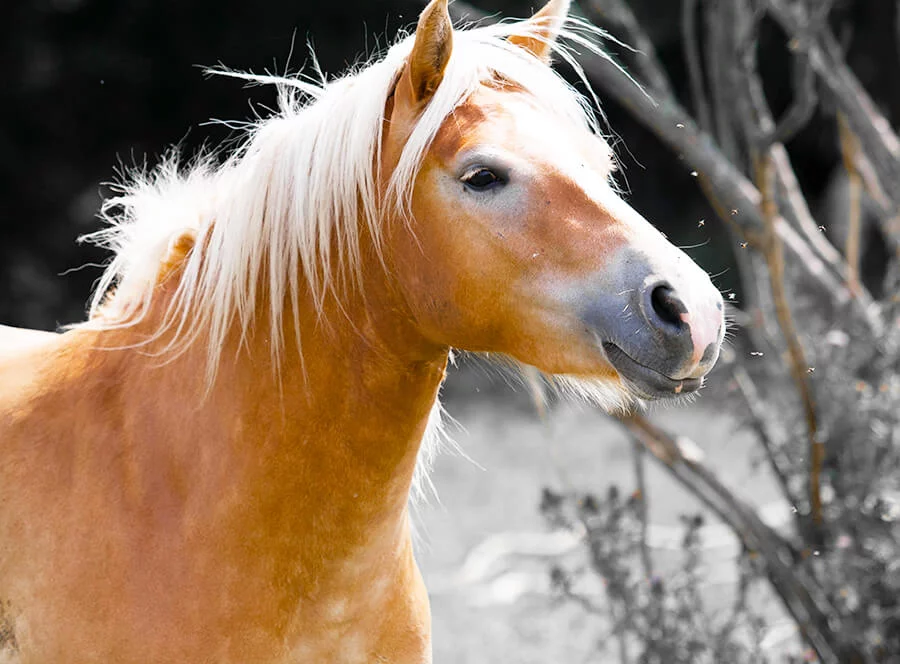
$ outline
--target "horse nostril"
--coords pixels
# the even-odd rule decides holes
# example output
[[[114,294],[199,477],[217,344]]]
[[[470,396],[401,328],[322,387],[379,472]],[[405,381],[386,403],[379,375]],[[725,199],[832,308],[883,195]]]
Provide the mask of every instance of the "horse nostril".
[[[687,306],[678,298],[674,290],[668,286],[664,285],[660,285],[653,289],[651,296],[651,306],[658,317],[664,322],[678,328],[682,327],[686,325],[682,318],[682,314],[688,313]]]

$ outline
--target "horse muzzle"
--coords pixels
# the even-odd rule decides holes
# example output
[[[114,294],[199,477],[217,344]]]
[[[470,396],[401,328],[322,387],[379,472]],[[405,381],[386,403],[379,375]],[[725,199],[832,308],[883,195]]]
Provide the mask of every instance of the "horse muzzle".
[[[615,295],[603,297],[585,311],[583,317],[609,362],[629,388],[638,396],[648,399],[668,398],[697,391],[703,384],[703,378],[712,368],[717,360],[725,329],[724,306],[721,296],[706,274],[698,268],[664,278],[655,272],[646,275],[637,287],[616,289]]]

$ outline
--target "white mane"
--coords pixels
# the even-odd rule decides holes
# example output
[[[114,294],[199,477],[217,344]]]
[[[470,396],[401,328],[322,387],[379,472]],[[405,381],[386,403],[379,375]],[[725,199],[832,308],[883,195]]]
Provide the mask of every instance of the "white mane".
[[[405,215],[422,158],[445,119],[484,81],[499,76],[536,95],[553,116],[599,131],[592,107],[553,70],[506,40],[506,35],[524,30],[522,22],[455,31],[453,50],[443,80],[421,116],[388,183],[386,197],[379,194],[378,181],[385,105],[413,45],[412,35],[394,45],[382,59],[337,80],[321,84],[306,79],[223,73],[278,86],[279,113],[250,125],[245,143],[221,164],[207,157],[185,167],[173,156],[151,172],[138,174],[119,188],[120,195],[104,202],[102,216],[109,226],[85,238],[115,252],[92,297],[90,319],[81,325],[106,329],[133,325],[145,317],[171,244],[188,233],[197,238],[184,260],[175,294],[167,305],[159,332],[174,331],[169,349],[185,347],[203,331],[209,348],[208,377],[213,380],[227,332],[236,324],[245,336],[250,330],[262,292],[269,303],[270,346],[277,366],[284,346],[281,330],[286,307],[297,322],[301,279],[310,290],[319,313],[328,290],[339,283],[360,285],[360,227],[365,223],[380,252],[382,220],[389,214]],[[579,22],[564,31],[562,37],[600,54],[592,38],[603,33],[589,24]],[[556,47],[557,53],[580,72],[569,49]]]

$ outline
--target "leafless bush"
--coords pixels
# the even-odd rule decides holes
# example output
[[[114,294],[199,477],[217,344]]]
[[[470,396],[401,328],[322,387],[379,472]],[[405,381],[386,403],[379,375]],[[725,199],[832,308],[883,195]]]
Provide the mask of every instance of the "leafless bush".
[[[614,485],[603,500],[592,494],[563,495],[544,489],[541,510],[552,526],[583,533],[586,549],[583,564],[553,566],[551,573],[553,585],[561,596],[577,603],[609,625],[608,633],[598,638],[598,646],[603,652],[616,651],[621,661],[633,661],[645,664],[764,663],[770,660],[760,656],[755,645],[760,642],[766,623],[749,599],[754,586],[762,582],[759,567],[746,552],[741,556],[738,587],[732,607],[714,618],[707,609],[703,592],[705,570],[699,534],[705,521],[701,515],[685,516],[679,565],[664,576],[654,572],[644,533],[643,495],[637,492],[623,499]],[[596,599],[584,590],[591,587],[590,577],[603,579],[603,594]]]

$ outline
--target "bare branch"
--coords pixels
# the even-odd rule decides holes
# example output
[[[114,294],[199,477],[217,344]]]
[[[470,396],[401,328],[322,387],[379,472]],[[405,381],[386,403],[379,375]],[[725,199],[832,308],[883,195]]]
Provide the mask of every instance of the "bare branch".
[[[806,204],[784,147],[778,144],[774,152],[779,184],[787,194],[788,210],[807,242],[790,232],[779,228],[779,234],[792,252],[803,261],[803,265],[822,283],[839,284],[839,303],[846,303],[854,294],[846,283],[848,270],[840,255],[821,233]],[[735,26],[733,35],[718,35],[727,42],[734,41],[744,56],[743,67],[731,66],[732,74],[737,74],[739,69],[747,70],[751,97],[747,103],[737,103],[737,111],[744,116],[745,129],[751,141],[760,139],[750,108],[756,109],[757,120],[768,135],[773,136],[778,132],[762,93],[762,86],[755,74],[755,62],[751,57],[756,28],[762,15],[759,10],[743,17],[738,6],[718,9],[727,12],[725,16]],[[874,332],[880,330],[883,326],[871,307],[872,297],[861,288],[856,294],[859,298],[859,309]],[[722,188],[711,180],[710,188],[715,194],[714,206],[723,218],[741,225],[734,215],[722,215],[721,202],[729,200],[722,195]],[[726,55],[727,47],[725,43],[716,59],[724,63],[731,59],[738,60],[736,51]],[[660,99],[659,109],[669,104],[682,112],[674,98]],[[725,204],[727,210],[738,209],[741,213],[745,209],[733,204]],[[660,136],[659,125],[644,122]],[[686,131],[689,125],[685,122],[675,121],[674,126],[684,125]],[[727,116],[733,103],[720,111]],[[697,169],[706,178],[709,172],[702,167]],[[686,149],[683,144],[675,147],[680,150]],[[755,246],[751,237],[746,238]],[[748,231],[744,228],[743,232],[747,237]],[[735,169],[731,172],[740,177]],[[825,277],[826,270],[832,274]],[[633,111],[633,106],[624,104]],[[755,207],[759,204],[756,196]]]
[[[759,6],[752,11],[742,3],[736,3],[732,24],[734,48],[734,65],[731,69],[731,77],[735,100],[734,106],[735,116],[740,119],[745,139],[751,152],[761,152],[763,144],[769,142],[762,125],[763,118],[771,119],[760,79],[757,73],[757,54],[758,30],[762,15]],[[772,125],[768,133],[774,129],[774,121]],[[753,154],[749,160],[753,163]]]
[[[764,450],[771,470],[777,479],[783,494],[790,504],[796,508],[798,502],[791,489],[788,474],[786,460],[770,431],[769,420],[766,410],[755,384],[745,369],[740,364],[733,364],[731,368],[733,376],[743,397],[751,417],[751,423]]]
[[[652,424],[639,414],[620,418],[620,423],[650,451],[679,482],[731,527],[749,551],[759,552],[765,562],[767,575],[774,589],[824,664],[864,660],[845,640],[846,634],[832,622],[838,614],[816,584],[802,568],[791,566],[795,553],[778,533],[762,522],[751,507],[735,496],[700,461],[685,454],[681,449],[685,444]]]
[[[645,472],[645,449],[635,441],[632,449],[639,504],[638,510],[640,522],[640,545],[641,557],[645,578],[649,580],[654,576],[653,565],[648,543],[648,511],[647,507],[649,498],[647,491]]]
[[[792,71],[793,97],[791,104],[775,127],[768,132],[764,140],[760,142],[759,149],[762,153],[774,143],[785,143],[807,124],[815,109],[818,101],[815,85],[815,75],[807,54],[800,48],[801,42],[799,36],[794,36],[787,45],[792,55]],[[805,29],[806,34],[817,33],[823,26],[827,26],[826,20],[835,0],[820,0],[818,6]],[[768,106],[764,101],[760,85],[760,96],[768,112]],[[764,4],[759,4],[759,9],[764,12]]]
[[[728,2],[709,2],[704,5],[704,16],[706,44],[706,60],[716,138],[725,156],[736,164],[740,155],[731,115],[733,102],[729,83],[731,64],[731,41],[722,29],[722,25],[728,25],[732,23],[730,15],[732,8]]]
[[[762,286],[765,280],[766,268],[756,251],[743,251],[745,247],[761,245],[760,234],[747,232],[735,224],[730,210],[719,201],[716,191],[711,187],[706,178],[701,176],[698,180],[701,189],[715,212],[731,232],[733,237],[742,237],[745,241],[740,244],[741,249],[734,252],[744,296],[743,308],[749,315],[749,319],[740,324],[749,334],[754,344],[758,349],[768,344],[768,340],[775,337],[776,330],[770,329],[770,323],[775,318],[769,314],[775,310],[770,302],[770,296]]]
[[[794,95],[791,105],[781,118],[769,137],[769,143],[784,143],[789,140],[808,123],[816,107],[818,100],[815,88],[815,82],[814,73],[805,54],[795,52],[792,65],[793,69],[793,81]]]
[[[574,591],[569,583],[561,582],[556,584],[556,590],[565,598],[576,603],[589,614],[598,615],[606,615],[609,611],[609,607],[596,604],[588,597]],[[621,632],[621,626],[613,632]],[[619,625],[614,620],[613,623]]]
[[[698,38],[696,32],[697,10],[697,0],[683,0],[681,20],[683,49],[694,109],[700,128],[707,133],[711,131],[712,125],[709,105],[705,94],[703,73],[700,59]]]
[[[787,215],[805,237],[811,248],[859,300],[863,310],[870,310],[873,301],[870,294],[858,286],[852,287],[848,268],[841,255],[820,231],[810,212],[798,183],[788,154],[782,142],[808,121],[817,101],[814,89],[813,73],[805,54],[797,52],[794,47],[795,85],[795,96],[791,107],[777,126],[770,110],[756,66],[757,34],[762,13],[759,9],[753,12],[745,10],[739,5],[735,13],[737,47],[740,51],[740,67],[734,67],[734,74],[741,79],[734,85],[741,98],[736,109],[752,152],[757,155],[769,152],[772,156],[779,187],[787,205]],[[798,85],[809,89],[796,89]]]
[[[810,452],[809,487],[810,514],[814,525],[821,526],[822,520],[820,478],[825,446],[819,439],[816,409],[809,380],[808,367],[804,350],[795,327],[787,300],[784,282],[784,259],[782,245],[776,234],[775,223],[777,216],[777,205],[774,194],[774,172],[770,155],[766,153],[759,158],[757,166],[757,183],[763,197],[761,208],[766,226],[766,240],[764,244],[764,252],[768,265],[777,318],[788,348],[791,370],[806,417]]]
[[[842,256],[821,231],[812,214],[801,190],[788,153],[783,144],[775,142],[770,149],[780,193],[785,205],[786,215],[802,234],[805,239],[820,258],[841,279],[847,282],[849,288],[848,268]],[[856,294],[863,309],[869,309],[873,299],[867,291],[861,290]]]
[[[894,250],[900,249],[900,210],[893,207],[884,190],[870,161],[862,151],[857,151],[856,155],[857,159],[856,168],[874,205],[876,214],[884,232],[885,237]]]
[[[802,3],[790,6],[783,0],[767,0],[773,15],[787,33],[797,41],[797,47],[808,52],[810,64],[835,97],[838,105],[845,114],[850,127],[861,143],[894,207],[900,207],[900,140],[846,64],[836,39],[825,24],[814,34],[808,34],[804,26],[810,25],[810,18],[806,13]]]
[[[861,201],[862,185],[860,176],[857,168],[859,147],[858,142],[848,126],[844,114],[839,112],[838,117],[839,136],[844,167],[847,173],[849,188],[848,224],[845,250],[848,266],[848,281],[852,290],[860,291],[861,286],[859,271],[861,224]]]
[[[588,0],[584,6],[592,21],[606,25],[613,25],[621,30],[625,41],[636,50],[635,65],[640,77],[650,90],[655,93],[670,96],[674,94],[667,76],[659,60],[653,43],[641,28],[630,6],[620,0]]]
[[[630,664],[631,660],[629,653],[627,634],[623,628],[617,631],[617,639],[619,650],[619,658],[620,664]],[[610,602],[610,614],[614,624],[622,624],[630,618],[627,612],[623,615],[618,615],[617,606],[616,602]],[[626,611],[623,606],[622,611]]]

